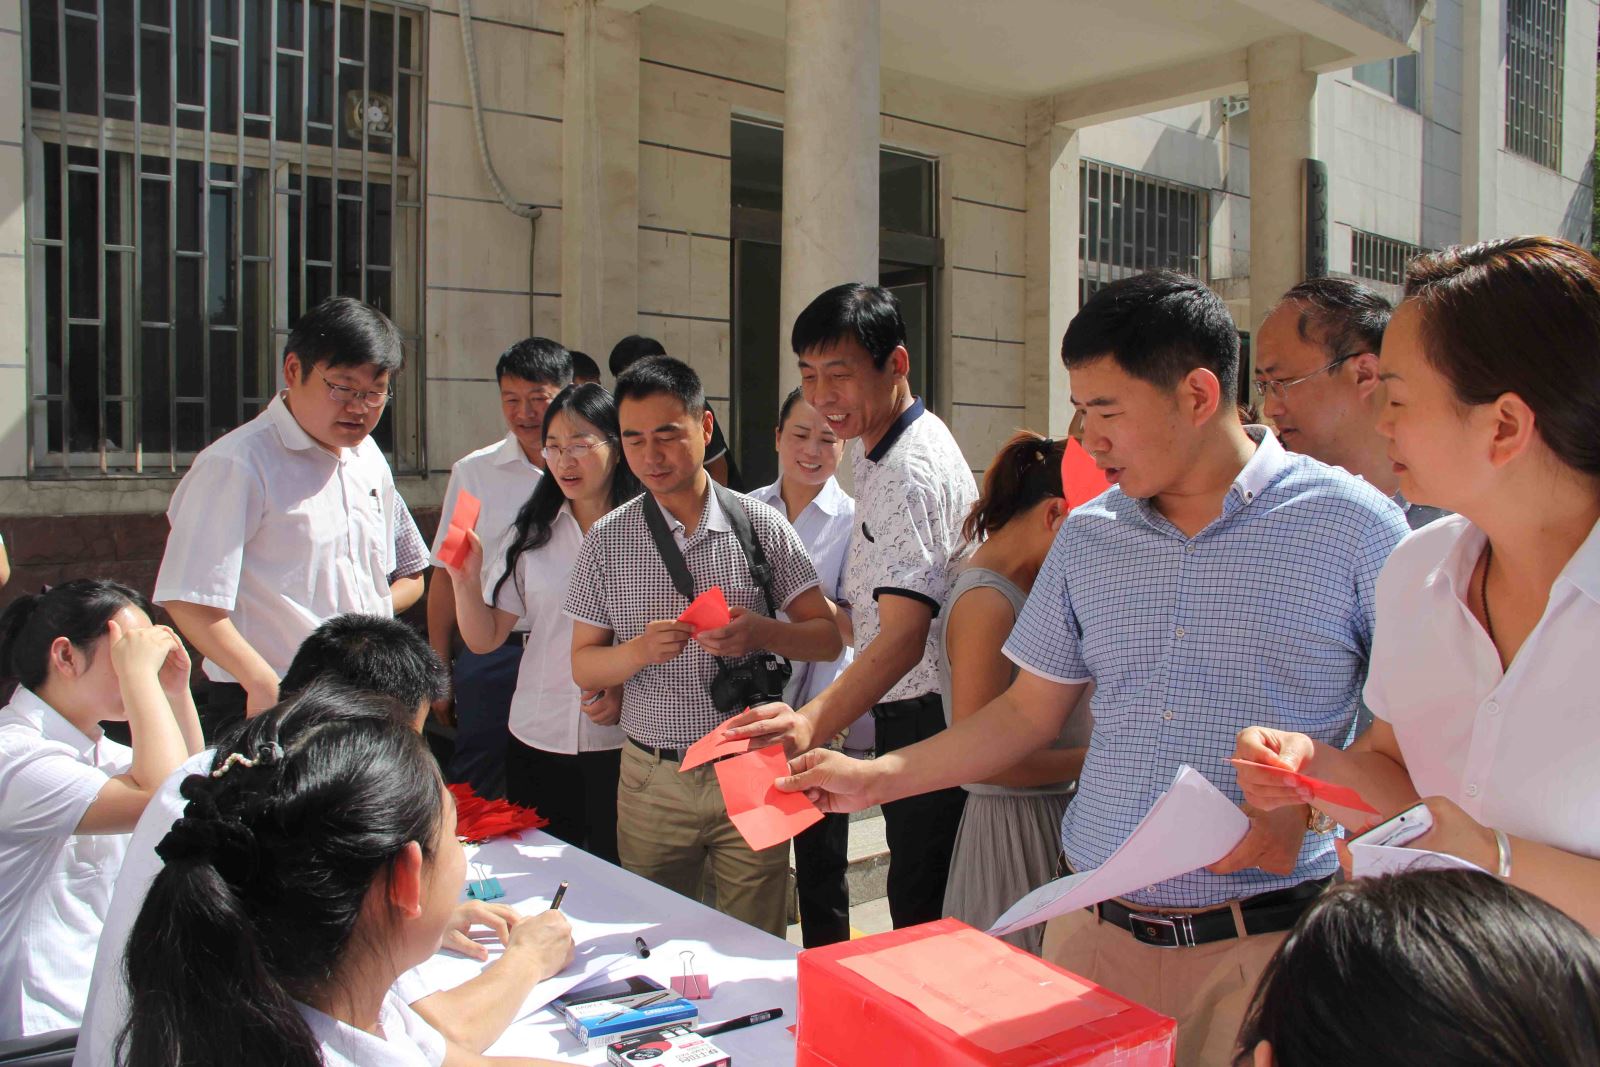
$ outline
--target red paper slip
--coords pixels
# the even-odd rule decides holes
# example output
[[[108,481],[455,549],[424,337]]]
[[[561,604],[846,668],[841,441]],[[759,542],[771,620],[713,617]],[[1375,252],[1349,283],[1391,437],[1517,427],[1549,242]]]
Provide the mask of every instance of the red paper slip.
[[[1365,801],[1356,790],[1260,762],[1238,759],[1228,761],[1237,767],[1253,767],[1270,771],[1309,791],[1314,798],[1343,808],[1378,815],[1378,810]]]
[[[1052,969],[1039,960],[1009,951],[1000,941],[974,930],[965,928],[842,960],[841,964],[891,994],[909,1002],[930,1019],[990,1052],[1004,1052],[1121,1012],[1125,1005],[1097,988]]]
[[[728,739],[723,737],[724,727],[720,724],[686,749],[679,769],[680,773],[687,771],[723,756],[747,752],[750,748],[752,739],[748,738]]]
[[[789,840],[801,831],[821,820],[822,814],[802,792],[788,793],[776,789],[776,780],[789,774],[788,762],[780,745],[772,745],[715,763],[715,769],[730,819],[752,849],[761,850]]]
[[[712,586],[693,600],[676,621],[691,624],[696,635],[707,630],[717,629],[728,625],[731,620],[729,609],[725,598],[720,586]]]
[[[449,522],[447,531],[438,553],[438,558],[448,566],[460,567],[464,564],[469,551],[469,543],[465,533],[474,528],[481,511],[481,501],[463,488],[458,494]]]
[[[1061,465],[1063,492],[1069,509],[1080,505],[1098,496],[1110,487],[1109,480],[1090,455],[1076,439],[1068,437]]]

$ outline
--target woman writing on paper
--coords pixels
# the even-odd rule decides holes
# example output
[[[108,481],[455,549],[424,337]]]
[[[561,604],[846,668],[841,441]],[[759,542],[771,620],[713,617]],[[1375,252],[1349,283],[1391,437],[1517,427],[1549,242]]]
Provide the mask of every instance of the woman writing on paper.
[[[942,612],[946,620],[939,639],[941,686],[947,723],[961,720],[981,708],[1009,687],[1018,670],[1001,651],[1067,512],[1061,472],[1065,443],[1021,430],[1001,450],[987,470],[981,495],[966,518],[962,536],[979,546],[958,572]],[[966,785],[968,797],[957,834],[944,903],[946,913],[984,930],[1017,900],[1056,876],[1061,822],[1083,763],[1092,726],[1089,690],[1070,716],[1055,744],[992,779]],[[1038,955],[1045,927],[1038,924],[1004,938]]]
[[[413,1011],[393,989],[397,977],[437,952],[463,888],[466,862],[456,831],[455,803],[424,740],[397,717],[391,699],[330,683],[314,682],[307,690],[250,720],[219,753],[215,771],[188,776],[180,788],[189,805],[156,849],[165,864],[151,885],[129,937],[125,968],[130,1010],[117,1044],[116,1063],[128,1067],[464,1067],[493,1063],[550,1067],[550,1061],[489,1059],[449,1042]]]
[[[610,394],[595,383],[566,388],[551,401],[543,422],[543,452],[547,470],[501,542],[486,549],[475,534],[469,534],[469,551],[462,566],[449,568],[454,584],[458,626],[466,645],[475,652],[501,647],[520,619],[528,633],[510,711],[507,763],[507,799],[533,808],[550,820],[547,832],[616,863],[616,792],[623,732],[618,727],[622,687],[585,693],[573,682],[571,668],[572,621],[560,609],[583,535],[599,518],[640,492],[636,481],[621,458],[616,407]]]
[[[1353,787],[1387,816],[1426,796],[1435,829],[1407,846],[1460,856],[1536,894],[1600,933],[1600,782],[1593,765],[1600,738],[1594,700],[1600,669],[1595,643],[1600,621],[1600,263],[1587,251],[1555,238],[1524,237],[1449,249],[1412,262],[1403,301],[1385,333],[1379,366],[1389,394],[1380,423],[1406,499],[1456,512],[1414,533],[1394,550],[1377,584],[1377,621],[1365,698],[1377,721],[1347,752],[1312,742],[1302,734],[1255,727],[1240,732],[1236,755]],[[1306,802],[1304,794],[1271,771],[1243,766],[1238,773],[1247,801],[1262,808]],[[1335,808],[1329,812],[1354,829],[1374,820]]]

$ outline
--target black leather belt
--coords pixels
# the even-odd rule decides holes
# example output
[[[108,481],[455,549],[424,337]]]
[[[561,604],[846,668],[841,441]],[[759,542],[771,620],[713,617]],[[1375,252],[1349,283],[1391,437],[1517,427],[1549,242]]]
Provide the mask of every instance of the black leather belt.
[[[1246,898],[1237,904],[1245,926],[1243,932],[1237,928],[1232,907],[1226,906],[1198,912],[1171,912],[1131,909],[1113,899],[1090,908],[1103,920],[1128,930],[1137,941],[1157,947],[1176,948],[1189,947],[1249,935],[1272,933],[1289,930],[1329,884],[1331,877]]]
[[[651,746],[628,736],[628,742],[650,755],[658,757],[663,760],[681,763],[685,752],[685,749]]]
[[[529,631],[513,631],[509,635],[501,647],[516,647],[521,648],[526,647],[529,637]]]

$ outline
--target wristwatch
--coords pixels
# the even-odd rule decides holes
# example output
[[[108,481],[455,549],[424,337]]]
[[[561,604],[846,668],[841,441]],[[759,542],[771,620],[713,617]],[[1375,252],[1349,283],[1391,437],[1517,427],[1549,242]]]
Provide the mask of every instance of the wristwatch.
[[[1315,807],[1310,807],[1308,811],[1306,826],[1309,831],[1320,834],[1326,834],[1332,832],[1338,824],[1332,817]]]

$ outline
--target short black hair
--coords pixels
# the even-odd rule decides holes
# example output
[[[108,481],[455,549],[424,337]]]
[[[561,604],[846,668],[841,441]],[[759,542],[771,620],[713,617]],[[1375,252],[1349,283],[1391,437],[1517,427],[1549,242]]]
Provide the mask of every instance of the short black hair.
[[[564,387],[572,383],[573,365],[569,351],[558,342],[544,337],[528,337],[512,345],[500,356],[496,366],[497,383],[508,375],[535,383]]]
[[[858,282],[838,285],[817,296],[797,317],[791,335],[791,346],[796,356],[849,339],[856,342],[871,355],[875,368],[881,371],[896,348],[906,344],[906,329],[897,298],[887,288]]]
[[[284,695],[300,691],[317,679],[327,679],[364,691],[392,697],[412,713],[425,700],[431,703],[450,695],[449,671],[427,642],[412,626],[390,617],[352,613],[336,616],[317,627],[300,645],[279,687]]]
[[[309,379],[314,367],[321,365],[328,368],[372,366],[379,372],[397,373],[403,366],[402,336],[394,323],[378,309],[348,296],[331,296],[304,313],[291,330],[283,352],[285,360],[291,352],[300,359],[303,380]]]
[[[1173,271],[1151,271],[1109,283],[1094,294],[1071,320],[1062,341],[1061,357],[1068,370],[1107,356],[1129,375],[1163,389],[1172,389],[1190,372],[1198,368],[1209,369],[1219,380],[1222,401],[1231,406],[1237,394],[1240,344],[1239,333],[1222,299],[1195,278]]]
[[[624,401],[631,398],[636,400],[659,394],[669,394],[680,400],[688,413],[695,417],[708,410],[701,380],[696,372],[683,361],[667,356],[655,356],[635,363],[618,378],[614,395],[619,413]]]
[[[661,342],[652,337],[634,334],[623,338],[615,344],[609,356],[608,365],[613,377],[620,377],[629,367],[643,359],[668,354]]]
[[[587,353],[575,350],[569,350],[572,364],[572,375],[575,383],[581,381],[599,383],[601,376],[600,367]]]
[[[1324,346],[1331,361],[1366,352],[1377,354],[1393,309],[1389,301],[1375,290],[1353,279],[1329,277],[1304,280],[1287,291],[1279,301],[1277,307],[1292,305],[1300,310],[1297,327],[1301,340]]]

